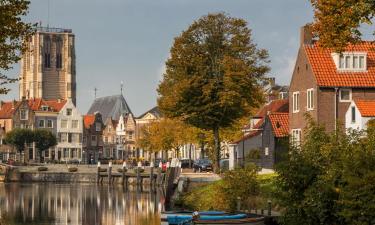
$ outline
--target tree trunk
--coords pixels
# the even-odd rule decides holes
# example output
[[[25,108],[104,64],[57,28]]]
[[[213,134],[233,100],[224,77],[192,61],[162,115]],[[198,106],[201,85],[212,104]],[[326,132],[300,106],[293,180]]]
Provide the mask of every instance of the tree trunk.
[[[189,168],[192,168],[191,161],[191,153],[192,145],[190,142],[189,149]]]
[[[220,170],[220,151],[221,149],[220,144],[219,129],[220,128],[216,127],[213,129],[214,137],[214,146],[215,164],[215,171],[217,174]]]

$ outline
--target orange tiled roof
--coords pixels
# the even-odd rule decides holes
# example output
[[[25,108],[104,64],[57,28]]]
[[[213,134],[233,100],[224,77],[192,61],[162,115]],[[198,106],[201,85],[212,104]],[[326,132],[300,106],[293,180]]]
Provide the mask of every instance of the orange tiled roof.
[[[243,141],[256,136],[260,134],[261,134],[261,130],[256,130],[252,131],[248,134],[247,134],[241,138],[231,143],[236,144],[237,144]]]
[[[260,109],[256,114],[254,117],[264,117],[266,116],[268,112],[288,112],[289,110],[289,108],[288,99],[277,99],[279,100],[274,100],[260,108]]]
[[[89,114],[91,115],[84,115],[83,117],[85,129],[86,127],[87,129],[94,123],[95,119],[95,115]]]
[[[355,103],[360,112],[362,117],[375,117],[375,100],[355,100]]]
[[[9,102],[2,102],[2,105],[0,109],[0,118],[5,119],[12,118],[14,112],[20,104],[20,102],[18,101],[11,101]]]
[[[66,100],[60,100],[62,101],[56,100],[44,100],[40,98],[34,98],[28,100],[29,107],[34,111],[38,111],[42,110],[42,106],[48,106],[52,112],[59,112],[64,106],[66,102]]]
[[[289,126],[289,114],[287,113],[272,113],[268,116],[272,126],[273,132],[274,130],[275,137],[283,137],[288,136]]]
[[[367,52],[367,72],[338,72],[335,65],[331,55],[332,51],[331,50],[320,47],[318,43],[310,45],[304,45],[304,48],[312,68],[313,73],[316,79],[318,86],[335,87],[375,87],[375,44],[368,42],[364,41],[358,44],[350,45],[344,50],[350,52]]]

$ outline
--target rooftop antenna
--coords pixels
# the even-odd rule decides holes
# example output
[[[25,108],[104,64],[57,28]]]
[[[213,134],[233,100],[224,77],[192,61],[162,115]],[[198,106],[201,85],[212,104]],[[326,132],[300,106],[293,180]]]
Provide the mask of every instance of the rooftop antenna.
[[[121,96],[123,93],[123,85],[124,87],[123,81],[121,81]]]
[[[98,90],[95,86],[94,91],[94,96],[96,100],[97,97],[97,92]]]

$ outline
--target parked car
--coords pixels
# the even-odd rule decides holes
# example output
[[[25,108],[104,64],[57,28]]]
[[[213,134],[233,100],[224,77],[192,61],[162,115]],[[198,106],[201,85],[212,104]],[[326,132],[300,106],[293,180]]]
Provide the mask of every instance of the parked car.
[[[199,171],[197,172],[208,171],[212,171],[212,164],[211,160],[207,159],[199,159],[195,161],[193,165],[193,171],[195,172]]]
[[[195,162],[191,159],[182,159],[180,160],[181,164],[181,168],[190,168],[190,166],[192,167],[194,163]],[[189,163],[190,160],[190,165]]]

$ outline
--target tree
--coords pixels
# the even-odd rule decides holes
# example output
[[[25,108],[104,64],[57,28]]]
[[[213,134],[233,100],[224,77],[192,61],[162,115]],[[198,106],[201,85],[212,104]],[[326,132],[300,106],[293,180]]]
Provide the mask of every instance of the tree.
[[[220,142],[219,129],[231,126],[234,121],[248,114],[251,108],[259,106],[263,99],[259,81],[268,70],[268,54],[266,50],[258,49],[251,39],[251,31],[243,19],[233,18],[221,13],[204,16],[196,21],[179,36],[175,38],[174,43],[170,51],[170,57],[166,63],[166,71],[158,88],[159,97],[158,102],[159,107],[164,115],[170,118],[179,118],[186,123],[205,130],[210,130],[214,136],[214,146],[216,169],[219,169],[220,151]]]
[[[26,144],[29,144],[33,142],[34,136],[32,131],[28,129],[20,129],[16,128],[7,133],[4,140],[6,144],[8,144],[14,146],[19,153],[23,152]]]
[[[178,156],[180,148],[185,144],[191,143],[194,131],[194,128],[188,126],[181,121],[174,119],[163,118],[162,120],[152,122],[151,124],[142,128],[142,137],[139,139],[138,144],[141,148],[151,152],[155,152],[171,150],[175,151]]]
[[[40,159],[42,159],[42,155],[43,151],[47,150],[51,147],[55,146],[57,144],[57,140],[55,136],[51,131],[44,129],[35,129],[33,133],[33,141],[35,142],[35,146],[38,150],[39,151]]]
[[[371,18],[373,20],[375,13],[375,1],[371,0],[344,0],[346,1],[338,0],[311,0],[312,5],[314,8],[315,22],[314,20],[313,28],[317,36],[319,36],[319,42],[323,47],[332,48],[340,52],[346,47],[348,43],[355,43],[361,39],[362,34],[360,30],[362,24],[372,24]]]
[[[26,0],[0,0],[0,16],[1,14],[0,24],[0,86],[16,81],[18,79],[13,79],[6,76],[2,71],[7,71],[12,69],[12,65],[20,60],[20,53],[26,51],[26,46],[24,40],[27,40],[33,32],[31,24],[23,22],[21,17],[25,16],[27,14],[28,6],[30,2]],[[4,87],[0,87],[0,94],[5,94],[10,90]]]

